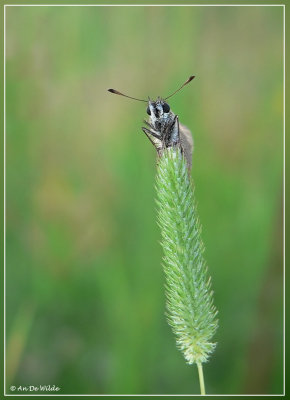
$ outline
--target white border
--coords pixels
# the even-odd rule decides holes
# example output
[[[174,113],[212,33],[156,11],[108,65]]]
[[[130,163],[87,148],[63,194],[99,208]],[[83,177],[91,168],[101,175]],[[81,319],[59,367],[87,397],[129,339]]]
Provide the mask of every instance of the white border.
[[[128,4],[78,4],[40,4],[42,5],[32,4],[27,5],[19,4],[4,4],[4,33],[3,37],[4,43],[4,131],[4,138],[3,142],[4,148],[4,212],[4,298],[4,386],[4,396],[98,396],[114,397],[118,396],[122,397],[126,396],[130,397],[134,396],[147,397],[155,396],[162,397],[166,396],[173,397],[202,396],[199,394],[54,394],[53,392],[45,394],[30,393],[24,394],[19,394],[15,393],[11,394],[6,393],[6,314],[6,289],[5,285],[6,279],[6,189],[6,67],[6,7],[283,7],[283,306],[283,371],[283,394],[207,394],[206,396],[216,397],[217,396],[239,396],[285,396],[285,386],[286,382],[285,369],[285,130],[286,126],[285,113],[285,85],[286,65],[285,54],[286,40],[285,33],[286,27],[285,4],[136,4],[132,5]]]
[[[3,26],[4,32],[3,38],[4,44],[4,58],[3,62],[4,66],[3,70],[4,72],[4,103],[4,116],[3,127],[4,129],[3,148],[4,155],[3,160],[4,166],[3,177],[4,188],[3,193],[4,197],[3,201],[4,205],[3,215],[4,219],[4,242],[3,240],[4,248],[3,254],[4,260],[4,283],[3,281],[4,289],[4,300],[3,304],[4,308],[4,367],[3,372],[4,392],[4,396],[6,396],[6,336],[6,284],[5,286],[6,280],[6,61],[5,63],[6,57],[6,42],[5,38],[6,32],[6,9],[4,4],[4,22]]]
[[[284,378],[283,387],[283,395],[285,396],[286,375],[285,371],[286,367],[285,363],[286,333],[285,329],[286,319],[286,314],[285,310],[286,306],[285,302],[286,290],[286,280],[285,271],[286,267],[285,240],[285,177],[286,171],[285,167],[286,159],[286,143],[285,139],[286,131],[286,108],[285,110],[286,102],[286,49],[286,19],[285,4],[283,7],[283,307],[283,334],[284,338],[283,343],[283,363],[284,371],[283,380]]]
[[[211,4],[153,4],[131,4],[133,5],[127,4],[85,4],[81,5],[73,4],[70,5],[66,4],[42,4],[37,5],[31,4],[25,5],[21,4],[17,5],[18,4],[8,4],[3,7],[197,7],[255,7],[284,7],[285,9],[285,4]]]
[[[261,7],[259,6],[268,7],[281,7],[279,6],[285,7],[285,4],[131,4],[133,5],[127,4],[82,4],[84,5],[73,4],[69,5],[65,4],[45,4],[37,5],[31,4],[25,5],[19,4],[8,4],[3,6],[6,7],[59,7],[57,6],[64,7],[196,7],[194,6],[203,7],[236,7],[234,6],[241,7],[241,6],[248,7]]]

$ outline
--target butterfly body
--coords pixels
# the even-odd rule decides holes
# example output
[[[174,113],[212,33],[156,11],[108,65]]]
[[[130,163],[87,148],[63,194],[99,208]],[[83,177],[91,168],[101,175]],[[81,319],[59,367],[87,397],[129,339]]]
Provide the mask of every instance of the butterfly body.
[[[155,101],[148,100],[147,114],[149,115],[149,121],[144,121],[147,126],[141,128],[156,149],[159,156],[161,156],[164,150],[170,147],[179,146],[187,162],[188,168],[190,171],[192,163],[193,141],[191,133],[188,128],[181,124],[179,122],[178,116],[172,112],[169,105],[162,98],[159,98]]]

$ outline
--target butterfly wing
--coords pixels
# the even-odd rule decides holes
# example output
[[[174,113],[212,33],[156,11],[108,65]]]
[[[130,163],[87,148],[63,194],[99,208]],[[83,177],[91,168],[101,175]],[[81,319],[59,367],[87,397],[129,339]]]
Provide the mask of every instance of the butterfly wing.
[[[187,162],[189,172],[191,170],[192,164],[192,155],[194,146],[193,139],[192,135],[190,131],[185,125],[181,124],[179,124],[179,129],[180,141],[184,156]]]

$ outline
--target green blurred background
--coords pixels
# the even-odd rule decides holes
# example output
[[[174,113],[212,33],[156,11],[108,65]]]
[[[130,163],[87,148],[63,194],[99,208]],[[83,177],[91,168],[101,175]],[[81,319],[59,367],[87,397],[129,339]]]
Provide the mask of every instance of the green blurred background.
[[[146,115],[146,105],[109,94],[105,89],[112,87],[138,98],[167,96],[193,73],[197,78],[170,101],[171,108],[194,133],[195,147],[192,172],[206,249],[206,257],[212,277],[220,324],[216,338],[218,347],[204,370],[208,394],[282,393],[282,185],[283,155],[283,44],[282,7],[7,7],[6,12],[6,142],[7,356],[7,384],[22,385],[54,384],[61,387],[60,393],[108,394],[199,393],[196,367],[186,365],[164,316],[165,302],[159,230],[156,221],[154,181],[155,175],[155,151],[141,130],[142,120]]]

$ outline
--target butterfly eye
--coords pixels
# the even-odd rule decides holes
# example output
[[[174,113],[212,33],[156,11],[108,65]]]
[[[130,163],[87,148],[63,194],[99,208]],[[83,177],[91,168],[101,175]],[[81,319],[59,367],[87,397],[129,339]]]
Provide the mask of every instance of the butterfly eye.
[[[170,107],[168,103],[164,103],[162,107],[163,107],[163,111],[164,113],[168,113],[170,111]]]
[[[151,115],[151,112],[149,106],[147,107],[147,111],[146,111],[148,115]]]

